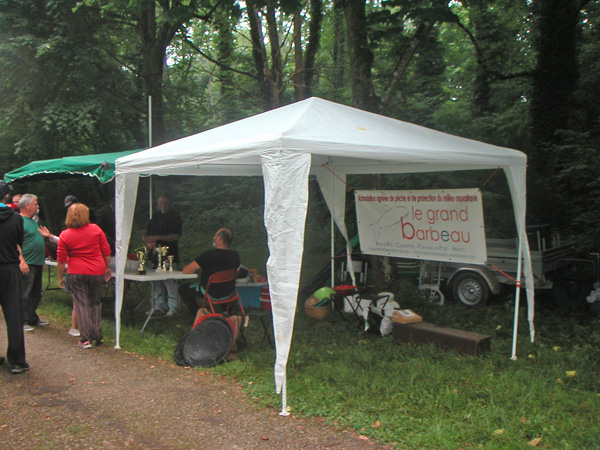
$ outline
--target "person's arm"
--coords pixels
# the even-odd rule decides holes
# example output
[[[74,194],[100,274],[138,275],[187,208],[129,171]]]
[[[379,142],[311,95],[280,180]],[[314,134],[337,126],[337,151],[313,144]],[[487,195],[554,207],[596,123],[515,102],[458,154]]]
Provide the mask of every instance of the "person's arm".
[[[110,265],[110,254],[108,255],[103,255],[104,260],[106,265],[106,269],[104,277],[105,281],[111,280],[110,279],[112,275]]]
[[[65,271],[65,264],[58,261],[57,266],[57,274],[58,284],[59,288],[64,289],[66,288],[64,273]]]
[[[29,273],[29,267],[24,258],[22,254],[22,250],[20,246],[18,244],[17,247],[19,254],[19,259],[20,263],[19,266],[21,271],[23,275],[28,275]]]
[[[53,242],[54,243],[58,243],[58,239],[59,240],[58,236],[52,235],[50,231],[44,226],[40,225],[38,228],[39,233],[45,238]]]
[[[192,274],[197,272],[200,268],[200,267],[196,261],[192,261],[192,262],[185,266],[182,270],[183,273],[186,274]]]

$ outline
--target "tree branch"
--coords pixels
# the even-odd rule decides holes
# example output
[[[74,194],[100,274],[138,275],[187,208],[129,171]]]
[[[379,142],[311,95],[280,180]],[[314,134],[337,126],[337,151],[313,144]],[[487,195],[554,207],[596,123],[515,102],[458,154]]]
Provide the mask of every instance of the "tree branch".
[[[477,42],[475,37],[470,30],[463,25],[457,17],[456,24],[465,32],[471,41],[475,48],[477,57],[477,61],[484,71],[492,75],[501,80],[505,80],[518,78],[523,77],[531,77],[535,75],[535,70],[531,70],[513,73],[514,74],[504,74],[500,72],[489,67]]]
[[[248,72],[238,70],[227,65],[222,63],[206,54],[197,46],[187,38],[183,37],[183,42],[190,46],[192,49],[209,61],[222,68],[251,78],[258,81],[258,79],[255,75]]]

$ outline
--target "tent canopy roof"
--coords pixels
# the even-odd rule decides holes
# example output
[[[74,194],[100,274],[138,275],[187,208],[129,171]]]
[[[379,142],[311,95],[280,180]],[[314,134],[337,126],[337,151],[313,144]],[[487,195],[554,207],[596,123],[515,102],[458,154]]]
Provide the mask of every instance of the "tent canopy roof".
[[[116,274],[116,342],[119,347],[120,315],[127,251],[131,235],[132,217],[127,212],[134,209],[140,174],[173,175],[192,175],[263,176],[265,192],[264,221],[268,239],[269,255],[267,265],[276,347],[275,375],[276,391],[282,394],[282,414],[286,416],[286,369],[292,337],[302,262],[306,216],[308,205],[308,174],[316,175],[326,202],[339,229],[348,238],[344,220],[346,174],[427,172],[502,168],[505,172],[511,193],[524,263],[531,325],[533,318],[533,281],[530,256],[525,231],[525,189],[527,157],[524,153],[455,136],[313,97],[302,101],[120,158],[116,162],[117,267]],[[519,293],[517,289],[516,302],[518,306]]]
[[[261,175],[261,156],[284,149],[290,152],[311,153],[313,168],[329,163],[345,173],[411,172],[492,168],[526,165],[526,156],[521,152],[451,135],[394,119],[313,97],[305,100],[142,151],[136,155],[121,158],[117,165],[117,173],[151,173],[161,175]]]
[[[106,183],[112,180],[115,175],[114,171],[116,159],[140,151],[138,150],[89,155],[74,156],[38,161],[34,161],[26,165],[16,169],[6,174],[4,178],[6,182],[23,181],[38,181],[62,179],[77,175],[97,178],[102,183]]]

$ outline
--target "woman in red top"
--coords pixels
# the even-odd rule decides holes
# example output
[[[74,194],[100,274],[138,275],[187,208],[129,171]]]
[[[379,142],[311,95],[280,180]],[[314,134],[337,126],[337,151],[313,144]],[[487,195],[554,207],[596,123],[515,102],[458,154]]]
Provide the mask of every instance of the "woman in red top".
[[[110,261],[111,250],[104,233],[98,226],[89,222],[89,208],[82,203],[75,203],[69,207],[65,223],[67,227],[59,236],[57,255],[57,272],[59,288],[65,289],[64,269],[67,263],[67,271],[79,328],[81,335],[79,346],[83,348],[91,348],[94,340],[97,346],[102,343],[101,316],[101,296],[103,283],[111,278]]]

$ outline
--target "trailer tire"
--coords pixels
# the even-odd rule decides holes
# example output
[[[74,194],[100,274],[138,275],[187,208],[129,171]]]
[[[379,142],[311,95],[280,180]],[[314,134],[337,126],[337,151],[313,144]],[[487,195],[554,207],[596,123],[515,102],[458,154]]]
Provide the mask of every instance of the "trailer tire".
[[[490,289],[483,277],[477,273],[466,271],[468,272],[458,273],[452,283],[452,293],[455,300],[463,304],[471,307],[484,305],[488,301],[490,294]]]

